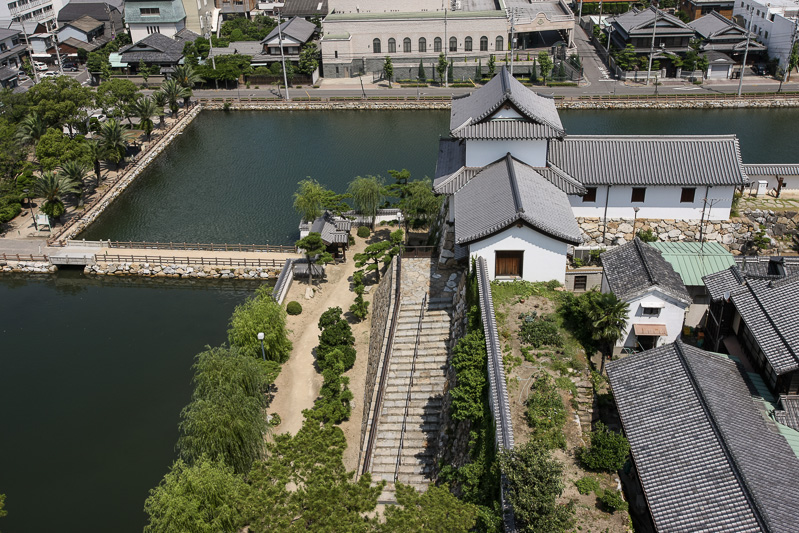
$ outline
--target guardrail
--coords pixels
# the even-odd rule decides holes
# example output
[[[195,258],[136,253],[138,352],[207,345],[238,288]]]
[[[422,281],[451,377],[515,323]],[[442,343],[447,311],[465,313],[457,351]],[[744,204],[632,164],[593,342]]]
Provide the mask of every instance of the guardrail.
[[[279,267],[284,264],[284,260],[258,258],[254,259],[220,258],[164,256],[157,255],[153,256],[147,255],[128,255],[104,254],[96,256],[96,260],[108,263],[120,262],[129,263],[147,263],[210,266],[253,267]]]
[[[375,404],[372,410],[373,414],[370,431],[365,449],[364,459],[361,474],[368,473],[370,465],[372,452],[377,434],[377,428],[380,415],[385,387],[388,376],[389,364],[390,359],[393,348],[393,342],[397,327],[398,321],[401,297],[401,266],[402,254],[396,256],[397,264],[395,284],[395,298],[393,308],[393,312],[389,328],[389,334],[386,343],[385,355],[383,359],[377,394],[375,400]]]
[[[0,258],[5,261],[30,262],[49,262],[49,257],[46,255],[20,254],[13,254],[1,253]]]
[[[415,368],[422,329],[422,323],[424,314],[424,310],[427,303],[427,294],[425,294],[421,305],[419,318],[417,324],[417,333],[412,360],[412,364],[409,379],[408,392],[404,409],[402,426],[400,436],[400,440],[394,476],[395,484],[398,480],[401,463],[402,453],[404,445],[404,436],[406,429],[407,418],[409,409],[415,372]]]

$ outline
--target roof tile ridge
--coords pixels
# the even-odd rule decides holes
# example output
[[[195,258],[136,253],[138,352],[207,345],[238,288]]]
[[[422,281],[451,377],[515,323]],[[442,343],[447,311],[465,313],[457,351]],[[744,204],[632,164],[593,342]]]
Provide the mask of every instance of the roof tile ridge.
[[[513,197],[515,207],[515,211],[517,214],[524,213],[524,207],[522,203],[519,186],[514,166],[514,160],[509,151],[505,157],[505,161]]]
[[[547,167],[542,168],[550,168],[561,176],[565,179],[573,184],[578,185],[585,190],[585,186],[576,178],[572,176],[558,166],[547,160]]]
[[[787,350],[789,354],[793,357],[795,363],[799,363],[799,355],[774,321],[770,314],[763,303],[759,295],[757,294],[756,289],[760,289],[760,287],[756,285],[746,284],[747,288],[768,322]],[[773,281],[770,281],[767,288],[772,288]]]
[[[686,372],[686,376],[707,419],[724,455],[728,462],[745,498],[749,502],[752,512],[762,531],[767,532],[771,531],[757,499],[750,490],[743,474],[732,451],[728,446],[716,420],[715,416],[699,386],[698,381],[689,360],[684,353],[682,341],[678,339],[673,344],[675,353]]]
[[[644,251],[642,247],[646,245],[640,240],[636,236],[633,241],[636,251],[640,258],[646,274],[650,281],[654,285],[660,285],[658,281],[653,274]]]

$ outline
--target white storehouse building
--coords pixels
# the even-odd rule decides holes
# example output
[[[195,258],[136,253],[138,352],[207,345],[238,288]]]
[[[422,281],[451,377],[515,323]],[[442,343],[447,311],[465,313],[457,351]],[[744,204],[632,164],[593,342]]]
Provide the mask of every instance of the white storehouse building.
[[[742,166],[738,141],[734,135],[698,136],[567,136],[552,99],[538,95],[521,84],[503,68],[497,76],[472,94],[452,99],[450,138],[441,140],[433,191],[447,195],[447,223],[454,229],[453,248],[443,253],[458,260],[478,256],[485,257],[493,279],[557,280],[564,283],[568,248],[583,242],[576,217],[641,219],[728,220],[734,190],[749,183]]]

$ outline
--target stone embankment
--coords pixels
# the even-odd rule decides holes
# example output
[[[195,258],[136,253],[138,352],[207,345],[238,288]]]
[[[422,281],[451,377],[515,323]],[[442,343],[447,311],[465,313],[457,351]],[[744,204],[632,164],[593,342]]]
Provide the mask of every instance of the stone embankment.
[[[625,101],[621,100],[574,100],[565,98],[560,100],[556,100],[556,106],[561,109],[666,109],[670,110],[681,109],[724,109],[747,108],[786,108],[799,107],[799,97],[791,98],[748,98],[744,97],[739,99],[731,95],[725,99],[714,98],[706,100],[695,99],[681,100],[677,99],[667,100],[645,99]]]
[[[0,261],[0,272],[5,273],[47,274],[51,274],[56,272],[58,268],[48,262],[32,261]]]
[[[781,212],[757,210],[746,211],[740,216],[727,221],[705,221],[701,236],[703,240],[722,244],[734,254],[746,249],[755,237],[761,237],[767,248],[780,246],[778,240],[792,234],[796,234],[799,223],[799,215],[795,212]],[[583,246],[611,246],[620,245],[634,238],[633,219],[608,219],[606,230],[603,226],[602,218],[577,217],[577,221],[583,235]],[[635,223],[636,231],[650,231],[662,242],[699,241],[702,224],[700,220],[639,219]]]
[[[202,105],[197,105],[175,124],[169,132],[157,141],[155,145],[140,158],[137,162],[133,163],[132,168],[107,190],[102,197],[79,218],[66,226],[57,234],[53,236],[52,241],[64,241],[74,238],[98,217],[149,165],[193,120],[202,111]]]
[[[134,276],[158,278],[189,278],[263,280],[276,278],[280,271],[280,267],[237,267],[215,266],[192,266],[177,264],[138,263],[116,262],[99,262],[93,265],[89,265],[84,268],[84,273],[92,275],[107,276]]]
[[[382,102],[363,100],[350,100],[346,101],[321,101],[263,102],[246,102],[238,103],[230,102],[228,110],[271,110],[275,111],[284,110],[447,110],[451,108],[450,100],[436,101],[411,100],[405,101]],[[225,103],[217,101],[208,101],[203,104],[205,109],[216,110],[225,110]]]

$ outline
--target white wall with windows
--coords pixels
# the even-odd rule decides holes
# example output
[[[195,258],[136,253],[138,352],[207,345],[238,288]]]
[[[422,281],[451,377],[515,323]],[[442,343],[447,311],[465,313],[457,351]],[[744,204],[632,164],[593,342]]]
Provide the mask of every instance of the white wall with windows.
[[[132,41],[135,43],[154,33],[159,33],[168,37],[173,38],[176,33],[185,27],[185,20],[175,23],[165,23],[156,21],[146,24],[129,24],[129,28]]]
[[[787,62],[795,29],[795,21],[799,13],[799,4],[794,0],[736,0],[733,9],[733,19],[745,28],[749,29],[756,35],[758,40],[768,47],[768,56],[778,58],[780,65],[785,66]]]
[[[719,186],[709,187],[705,186],[689,187],[665,186],[598,186],[588,187],[588,195],[569,197],[575,217],[621,218],[634,219],[636,215],[634,207],[640,208],[636,218],[696,220],[704,218],[710,220],[728,220],[735,188],[731,186]],[[704,199],[708,199],[707,206]]]
[[[638,339],[634,332],[634,324],[646,324],[665,325],[667,335],[658,338],[656,344],[658,346],[673,342],[680,337],[688,305],[665,294],[654,288],[644,294],[628,300],[629,311],[627,324],[620,339],[615,345],[619,348],[637,348]],[[603,281],[603,292],[609,292],[607,283]]]
[[[516,225],[469,245],[469,252],[471,258],[484,257],[487,263],[488,270],[491,280],[500,279],[519,279],[512,277],[496,277],[496,262],[497,252],[517,251],[522,253],[522,274],[521,278],[527,281],[546,281],[555,280],[564,284],[567,259],[567,244],[538,232],[526,225],[520,227]]]

